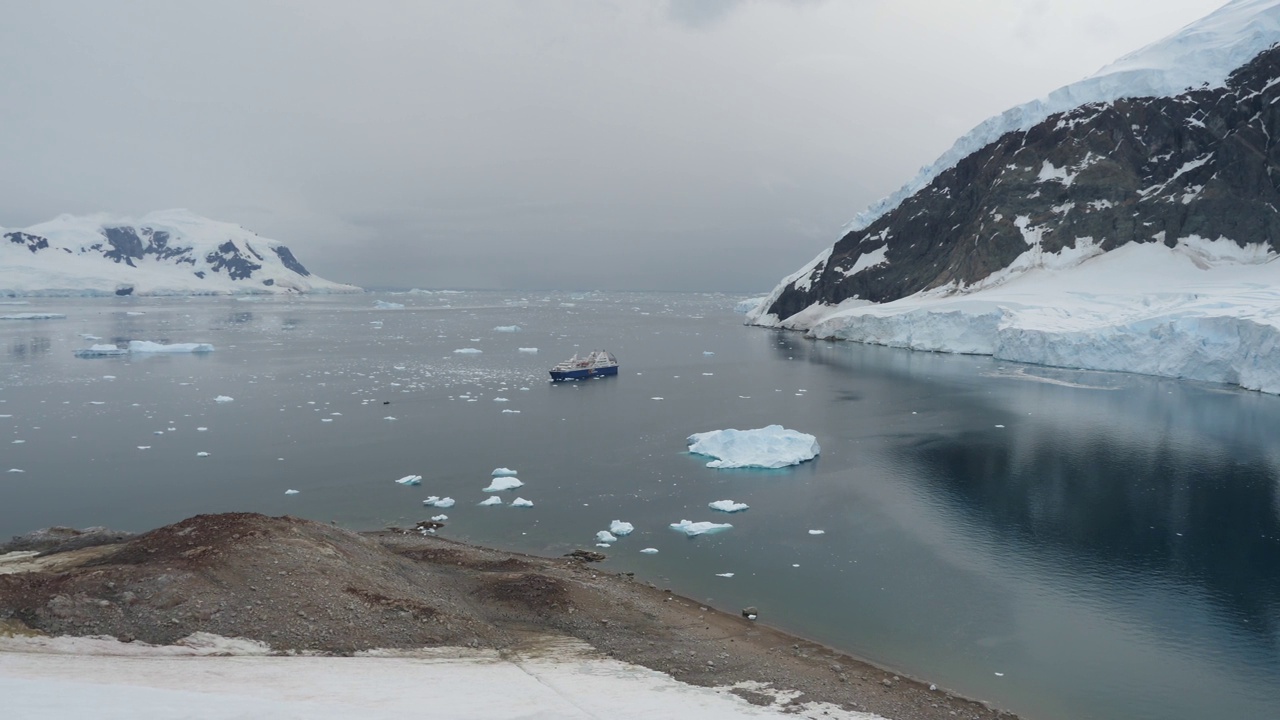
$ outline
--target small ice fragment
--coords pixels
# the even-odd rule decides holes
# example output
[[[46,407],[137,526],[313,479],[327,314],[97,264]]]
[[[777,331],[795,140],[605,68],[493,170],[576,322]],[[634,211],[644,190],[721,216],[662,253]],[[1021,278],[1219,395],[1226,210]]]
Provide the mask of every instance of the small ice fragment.
[[[538,348],[534,347],[522,347],[518,348],[518,352],[525,353],[535,354],[538,352]]]
[[[731,572],[726,572],[728,573],[717,573],[716,576],[719,577],[730,578],[734,577],[735,573]]]
[[[215,351],[213,344],[203,343],[176,343],[168,344],[149,341],[133,340],[128,343],[128,352],[141,354],[152,353],[206,353]]]
[[[810,529],[808,532],[809,535],[821,535],[825,534],[825,530],[817,529]]]
[[[484,492],[499,492],[519,488],[525,484],[517,478],[510,476],[494,477],[489,486],[483,489]]]
[[[683,532],[688,536],[692,537],[703,534],[710,534],[719,532],[733,528],[732,524],[720,524],[708,522],[693,522],[683,518],[679,523],[673,523],[669,525],[669,528]]]
[[[103,401],[89,401],[88,404],[98,406],[103,405],[106,403]]]
[[[164,433],[164,431],[153,431],[153,434],[156,435],[163,435]]]
[[[731,500],[719,500],[707,504],[710,508],[721,512],[732,513],[743,511],[749,509],[749,505],[742,503],[738,503]]]
[[[606,543],[596,543],[597,548],[598,547],[607,548],[611,548],[612,546]]]
[[[1004,673],[1000,672],[994,672],[994,675],[998,677],[1003,677],[1004,675]]]
[[[595,537],[598,543],[611,543],[616,542],[618,538],[608,531],[599,531]]]
[[[634,527],[631,523],[618,520],[613,520],[610,525],[609,531],[617,536],[625,536],[630,534],[634,531]]]
[[[512,477],[518,474],[516,470],[503,467],[499,467],[494,469],[491,474],[494,477]]]
[[[205,451],[200,451],[196,453],[197,457],[207,457],[211,454]]]
[[[456,354],[480,354],[483,352],[479,349],[475,348],[460,348],[453,351]]]
[[[389,302],[380,300],[376,300],[373,305],[375,309],[404,309],[404,305],[399,303]]]
[[[422,476],[418,475],[407,475],[395,481],[398,484],[409,486],[421,485]]]
[[[712,376],[715,374],[710,372],[709,372],[705,372],[701,374],[704,376]]]
[[[320,421],[327,423],[332,422],[334,421],[330,418],[324,418]]]
[[[995,424],[995,428],[1005,428],[1005,425],[1001,424],[997,424],[996,426]]]
[[[203,427],[198,427],[195,429],[199,432],[206,432],[209,428],[201,426]]]
[[[215,398],[215,402],[224,403],[232,402],[235,400],[231,396],[220,395]]]
[[[450,497],[429,496],[423,503],[424,505],[442,508],[452,507],[455,503],[454,499]]]
[[[383,419],[387,421],[394,421],[398,418],[396,418],[392,416],[387,416],[383,418]]]
[[[658,549],[650,547],[642,549],[638,552],[645,554],[656,554],[660,551]]]
[[[142,450],[146,450],[151,449],[152,446],[137,446],[137,449]]]
[[[798,568],[801,566],[797,563],[793,563],[792,566],[794,568]]]
[[[112,375],[104,375],[101,377],[105,380],[113,380],[117,379],[116,376]]]
[[[478,504],[482,506],[487,506],[502,505],[503,501],[500,496],[493,495]]]
[[[660,401],[664,399],[663,397],[651,397],[651,400]]]
[[[519,497],[518,497],[510,503],[512,507],[532,507],[533,505],[532,501]]]
[[[11,473],[25,473],[25,470],[17,468],[11,468],[6,472]]]
[[[707,356],[712,356],[716,354],[712,351],[703,351],[702,355]]]
[[[519,410],[507,409],[503,409],[502,412],[504,414],[519,414],[522,412]]]
[[[432,517],[431,520],[437,522],[443,522],[448,520],[448,516],[444,514],[440,514]]]
[[[300,491],[299,491],[295,489],[287,489],[285,492],[286,495],[294,495],[299,494]]]
[[[509,402],[508,398],[502,397],[495,397],[494,399],[493,397],[493,402],[498,402],[502,403]]]
[[[508,326],[497,326],[493,328],[493,332],[506,333],[514,333],[521,332],[522,329],[517,325],[510,325]]]

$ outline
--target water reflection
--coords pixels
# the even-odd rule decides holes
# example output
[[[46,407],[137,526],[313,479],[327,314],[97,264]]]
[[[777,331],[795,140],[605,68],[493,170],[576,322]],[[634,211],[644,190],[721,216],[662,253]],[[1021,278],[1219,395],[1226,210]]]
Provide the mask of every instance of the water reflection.
[[[15,360],[22,361],[29,360],[41,355],[47,354],[51,348],[51,342],[49,337],[40,336],[26,340],[12,342],[9,346],[9,353]]]

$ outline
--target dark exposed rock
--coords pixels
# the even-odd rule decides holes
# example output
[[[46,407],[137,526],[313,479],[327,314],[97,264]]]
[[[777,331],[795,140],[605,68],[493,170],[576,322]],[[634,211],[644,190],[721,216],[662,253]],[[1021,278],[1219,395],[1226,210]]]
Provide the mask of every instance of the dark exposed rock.
[[[261,268],[261,264],[253,262],[241,254],[234,242],[229,240],[218,246],[218,252],[208,254],[205,259],[210,264],[213,271],[218,272],[226,271],[229,277],[234,280],[240,280],[248,278],[257,270]]]
[[[48,240],[44,237],[16,231],[7,233],[3,236],[12,243],[26,246],[33,253],[49,247]]]
[[[274,248],[275,252],[283,264],[286,268],[303,276],[310,276],[309,272],[295,257],[287,247],[281,245]]]
[[[1130,242],[1161,242],[1171,246],[1180,238],[1196,235],[1210,239],[1225,237],[1240,243],[1263,242],[1280,251],[1280,109],[1280,83],[1280,49],[1273,47],[1233,73],[1224,88],[1196,88],[1176,97],[1140,98],[1086,105],[1052,116],[1026,131],[1010,132],[971,155],[865,228],[845,235],[834,247],[829,259],[786,288],[767,311],[784,320],[818,301],[831,306],[851,298],[886,303],[927,289],[970,286],[1005,268],[1030,248],[1029,238],[1037,236],[1044,254],[1095,243],[1098,251],[1109,251]],[[884,262],[853,273],[860,258],[865,265],[882,253]]]
[[[566,557],[583,562],[600,562],[606,560],[607,556],[602,553],[588,550],[578,549],[564,555]]]

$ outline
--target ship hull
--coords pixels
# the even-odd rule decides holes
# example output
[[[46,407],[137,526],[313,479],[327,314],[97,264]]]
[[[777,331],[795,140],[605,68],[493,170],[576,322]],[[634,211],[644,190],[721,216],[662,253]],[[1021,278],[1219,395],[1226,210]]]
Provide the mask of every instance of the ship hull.
[[[553,381],[575,380],[590,379],[595,377],[610,376],[616,376],[618,373],[618,366],[611,367],[587,368],[564,371],[551,370],[550,375]]]

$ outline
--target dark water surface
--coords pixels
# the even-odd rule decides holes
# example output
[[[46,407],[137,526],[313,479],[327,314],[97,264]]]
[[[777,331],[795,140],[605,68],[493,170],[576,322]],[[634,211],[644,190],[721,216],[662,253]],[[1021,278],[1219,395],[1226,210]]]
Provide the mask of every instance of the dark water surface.
[[[226,299],[35,300],[0,312],[64,312],[66,320],[0,321],[0,416],[0,537],[55,524],[143,530],[197,513],[236,510],[294,514],[365,530],[447,513],[446,537],[545,555],[585,546],[615,518],[638,528],[614,546],[608,564],[731,611],[755,604],[766,621],[1038,720],[1090,718],[1276,718],[1280,683],[1280,398],[1161,379],[1016,366],[990,359],[807,341],[800,336],[742,327],[727,297],[653,294],[466,294],[380,296],[409,306],[402,310],[374,310],[370,296],[244,302]],[[772,423],[815,434],[823,449],[817,461],[781,471],[713,470],[683,450],[689,433]],[[78,360],[72,351],[93,344],[80,336],[215,344],[215,353]],[[618,378],[552,386],[544,370],[573,352],[599,347],[613,351],[624,364]],[[502,497],[532,499],[534,508],[478,507],[492,468],[513,467],[527,485]],[[733,523],[724,534],[688,539],[665,527],[684,518]],[[443,511],[421,507],[426,495],[452,495],[458,506]],[[752,507],[731,517],[705,507],[722,498]],[[424,476],[420,488],[395,485],[407,473]]]

